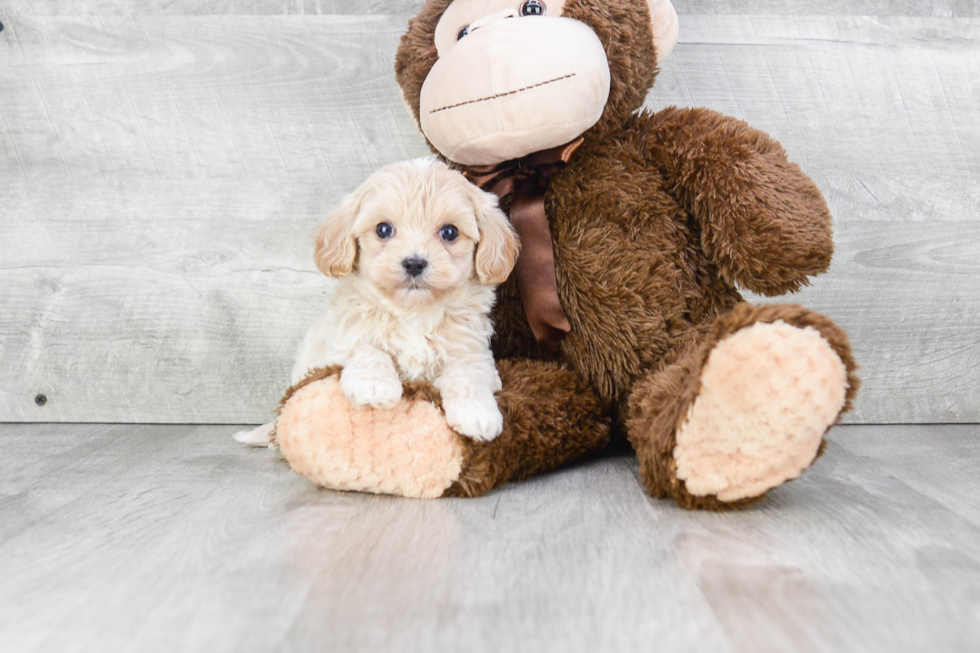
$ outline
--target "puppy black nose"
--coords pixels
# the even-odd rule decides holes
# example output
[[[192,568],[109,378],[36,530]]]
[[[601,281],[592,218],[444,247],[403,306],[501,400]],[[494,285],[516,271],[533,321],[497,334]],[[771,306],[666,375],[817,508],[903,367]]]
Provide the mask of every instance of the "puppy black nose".
[[[414,257],[405,259],[402,262],[402,266],[410,276],[415,277],[420,276],[429,263],[424,259]]]

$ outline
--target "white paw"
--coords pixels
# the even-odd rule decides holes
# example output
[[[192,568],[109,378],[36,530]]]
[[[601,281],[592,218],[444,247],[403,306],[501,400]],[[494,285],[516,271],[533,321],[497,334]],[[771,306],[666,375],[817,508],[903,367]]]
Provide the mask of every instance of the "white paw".
[[[503,417],[492,394],[488,398],[468,399],[444,399],[443,404],[447,422],[456,432],[480,441],[490,441],[499,436],[503,429]]]
[[[345,369],[341,374],[340,384],[347,398],[354,407],[369,407],[383,409],[393,408],[400,400],[402,395],[402,383],[397,377],[382,375],[375,375],[356,373],[349,373]]]
[[[232,437],[239,442],[252,446],[259,447],[265,447],[270,445],[272,440],[272,433],[276,422],[271,422],[263,425],[249,431],[241,431],[234,433]]]

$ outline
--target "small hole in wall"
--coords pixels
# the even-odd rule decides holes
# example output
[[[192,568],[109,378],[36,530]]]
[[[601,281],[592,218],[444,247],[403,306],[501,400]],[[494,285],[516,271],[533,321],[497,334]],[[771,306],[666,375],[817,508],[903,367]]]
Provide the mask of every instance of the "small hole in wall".
[[[39,394],[34,398],[36,405],[40,406],[44,406],[47,402],[47,397],[43,394]]]
[[[4,28],[4,26],[2,22],[0,22],[0,32],[2,32]]]

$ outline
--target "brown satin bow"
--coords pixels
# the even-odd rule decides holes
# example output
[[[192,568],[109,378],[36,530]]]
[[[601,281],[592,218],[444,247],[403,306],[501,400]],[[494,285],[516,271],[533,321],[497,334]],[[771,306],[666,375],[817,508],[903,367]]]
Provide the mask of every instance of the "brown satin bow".
[[[571,328],[559,301],[552,240],[544,205],[544,197],[550,185],[551,177],[566,166],[584,139],[580,137],[568,144],[534,153],[522,158],[491,166],[471,166],[462,171],[465,177],[480,188],[493,193],[501,199],[513,193],[509,214],[510,220],[521,241],[521,249],[516,266],[517,280],[527,318],[536,339],[545,350],[552,354]]]

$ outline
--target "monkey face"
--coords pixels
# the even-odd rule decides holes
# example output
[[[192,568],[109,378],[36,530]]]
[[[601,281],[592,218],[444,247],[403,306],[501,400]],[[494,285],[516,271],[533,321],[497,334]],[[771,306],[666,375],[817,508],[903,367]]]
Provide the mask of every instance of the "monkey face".
[[[676,18],[669,0],[429,0],[401,42],[396,68],[405,97],[431,146],[449,160],[464,165],[494,164],[567,143],[590,129],[606,117],[625,118],[640,105],[655,73],[653,45],[659,32],[668,36],[658,47],[662,57],[676,39]]]
[[[450,160],[467,165],[496,163],[569,142],[595,124],[601,116],[609,94],[610,72],[604,49],[596,34],[584,24],[573,19],[547,15],[519,15],[529,1],[465,2],[455,1],[440,20],[434,37],[440,57],[427,76],[420,95],[420,121],[422,130],[433,145]]]

